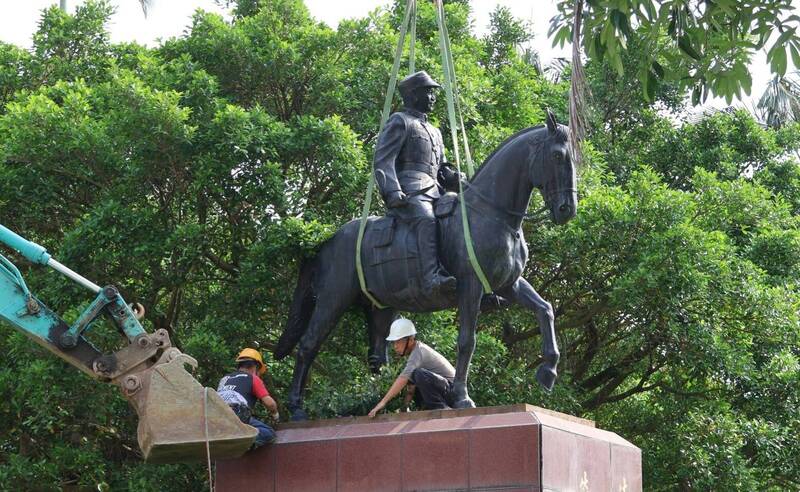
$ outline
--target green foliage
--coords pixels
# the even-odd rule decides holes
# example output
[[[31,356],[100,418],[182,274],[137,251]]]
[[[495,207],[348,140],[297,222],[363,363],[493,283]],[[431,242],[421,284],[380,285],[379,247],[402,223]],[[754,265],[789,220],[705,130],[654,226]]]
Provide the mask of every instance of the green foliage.
[[[84,78],[93,81],[102,80],[113,62],[108,32],[105,29],[109,16],[114,12],[107,0],[93,0],[77,7],[74,16],[69,15],[54,5],[45,11],[39,23],[37,32],[33,36],[33,56],[30,61],[30,76],[39,84],[51,84],[60,80],[73,80],[77,78]]]
[[[608,165],[622,180],[626,179],[631,169],[644,164],[654,167],[672,187],[690,190],[695,169],[699,168],[716,173],[725,180],[767,172],[785,158],[794,144],[777,132],[763,128],[750,114],[743,110],[719,112],[696,122],[678,126],[647,108],[638,113],[623,117],[637,124],[626,130],[620,127],[598,129],[597,146],[608,151]]]
[[[10,99],[13,94],[26,86],[26,81],[24,75],[25,66],[29,63],[30,56],[27,52],[13,45],[0,42],[0,109]]]
[[[632,438],[644,448],[645,473],[654,490],[672,490],[676,488],[781,490],[797,480],[797,470],[784,464],[797,458],[797,446],[783,438],[796,430],[796,391],[784,392],[785,380],[796,376],[797,329],[795,260],[796,222],[785,205],[776,203],[768,191],[741,178],[726,182],[707,172],[698,170],[693,191],[670,190],[651,169],[634,171],[624,187],[598,185],[583,196],[580,213],[566,229],[532,239],[533,271],[545,279],[541,290],[546,299],[555,299],[565,379],[580,402],[580,409],[621,434]],[[503,330],[503,338],[515,347],[527,342],[529,330]],[[558,264],[558,258],[571,258],[568,264]]]
[[[332,67],[336,67],[344,53],[334,31],[313,21],[300,0],[271,1],[268,8],[262,8],[249,17],[242,17],[233,25],[226,23],[221,16],[202,12],[196,13],[189,36],[168,42],[160,49],[168,60],[186,53],[219,81],[222,91],[235,102],[246,107],[258,104],[283,121],[305,114],[326,114],[335,107],[335,101],[345,90]]]
[[[485,63],[495,70],[509,63],[516,58],[516,53],[520,46],[533,37],[527,24],[515,19],[509,8],[498,5],[490,15],[490,28],[488,36],[484,39],[486,54]]]
[[[87,2],[71,17],[54,8],[45,11],[31,53],[0,43],[0,214],[3,224],[46,246],[58,259],[95,282],[117,284],[126,299],[147,305],[146,329],[168,329],[174,343],[200,361],[197,379],[213,387],[242,346],[259,347],[266,356],[283,330],[299,264],[359,211],[404,1],[330,28],[314,20],[299,0],[231,2],[233,21],[199,11],[185,35],[154,48],[110,43],[105,27],[111,7],[102,2]],[[534,314],[517,308],[481,316],[469,386],[479,405],[530,403],[594,419],[643,448],[645,485],[651,490],[795,490],[799,485],[800,328],[799,127],[763,128],[745,112],[721,113],[692,122],[678,121],[684,79],[689,69],[706,79],[685,79],[725,94],[737,88],[719,85],[748,51],[739,44],[727,51],[721,30],[700,43],[694,34],[712,20],[730,28],[729,2],[716,2],[682,20],[683,48],[665,19],[688,14],[675,2],[658,3],[676,7],[632,23],[607,10],[623,11],[630,4],[589,2],[587,40],[606,39],[586,69],[595,99],[577,217],[565,228],[546,223],[524,225],[531,257],[524,275],[554,307],[562,361],[555,391],[543,393],[533,376],[540,360],[539,331]],[[8,329],[0,334],[0,429],[0,481],[24,489],[199,490],[206,486],[203,465],[150,466],[140,463],[133,412],[113,387],[97,384]],[[513,131],[542,122],[546,107],[566,121],[568,81],[551,82],[518,48],[529,36],[526,26],[502,9],[495,10],[489,34],[481,40],[471,33],[468,1],[445,2],[466,126],[477,163]],[[308,411],[317,418],[366,413],[391,383],[404,361],[396,358],[377,375],[368,373],[364,315],[348,311],[315,362],[307,392]],[[15,258],[35,294],[72,321],[90,299],[69,280]],[[422,339],[454,361],[457,331],[455,312],[414,315]],[[416,67],[441,78],[433,5],[420,2]],[[268,386],[281,405],[291,379],[292,361],[266,358]],[[118,335],[101,323],[90,332],[91,341],[108,350],[119,347]],[[773,23],[758,10],[770,2],[756,2],[736,35]],[[449,139],[443,103],[431,115]],[[403,411],[398,398],[388,410]],[[537,194],[530,208],[542,206]]]
[[[652,100],[651,86],[662,80],[677,81],[682,87],[691,89],[693,105],[703,101],[710,95],[725,97],[728,102],[735,96],[741,99],[743,94],[750,95],[752,80],[748,67],[756,50],[766,49],[772,73],[783,76],[786,72],[789,55],[796,65],[800,64],[800,37],[797,32],[800,22],[791,3],[784,0],[760,0],[749,2],[737,2],[733,0],[719,0],[712,2],[690,2],[683,0],[621,0],[603,1],[589,0],[584,3],[583,22],[581,27],[583,50],[593,60],[606,60],[621,76],[625,70],[623,60],[630,43],[635,39],[648,45],[639,55],[644,69],[638,72],[645,96]],[[550,34],[554,45],[571,41],[575,1],[563,0],[559,2],[560,13],[551,20]],[[680,62],[680,69],[665,70],[660,63],[663,56]],[[665,36],[670,41],[666,44],[659,42]]]
[[[684,107],[685,92],[677,81],[655,79],[648,73],[651,69],[650,62],[642,60],[652,48],[646,37],[646,32],[629,40],[628,47],[621,56],[621,61],[625,69],[621,74],[607,59],[589,59],[586,69],[593,105],[589,121],[591,127],[606,134],[605,140],[613,142],[620,140],[621,136],[639,130],[643,130],[652,124],[649,108],[654,104],[674,114]],[[663,56],[657,59],[661,71],[668,72],[680,70],[680,62]],[[669,43],[665,38],[659,38],[656,43],[659,47]],[[644,77],[644,84],[642,72],[649,75]]]

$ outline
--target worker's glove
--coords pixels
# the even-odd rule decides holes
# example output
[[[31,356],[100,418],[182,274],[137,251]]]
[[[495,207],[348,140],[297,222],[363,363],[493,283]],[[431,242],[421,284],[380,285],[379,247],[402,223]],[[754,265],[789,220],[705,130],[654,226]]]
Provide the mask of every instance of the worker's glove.
[[[398,190],[393,192],[388,193],[385,199],[386,206],[389,208],[394,208],[401,207],[407,205],[407,195],[403,192]]]
[[[273,420],[277,422],[278,421],[280,420],[280,415],[278,411],[275,411],[272,415]]]

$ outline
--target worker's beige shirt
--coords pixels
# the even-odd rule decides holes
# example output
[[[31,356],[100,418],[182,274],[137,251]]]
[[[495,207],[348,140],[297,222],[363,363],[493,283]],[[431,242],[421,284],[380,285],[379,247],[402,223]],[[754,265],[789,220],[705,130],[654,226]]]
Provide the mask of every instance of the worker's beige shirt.
[[[426,369],[447,379],[452,381],[455,375],[455,369],[446,358],[427,345],[417,340],[415,347],[409,356],[407,363],[400,375],[410,379],[412,374],[415,369],[420,368]]]

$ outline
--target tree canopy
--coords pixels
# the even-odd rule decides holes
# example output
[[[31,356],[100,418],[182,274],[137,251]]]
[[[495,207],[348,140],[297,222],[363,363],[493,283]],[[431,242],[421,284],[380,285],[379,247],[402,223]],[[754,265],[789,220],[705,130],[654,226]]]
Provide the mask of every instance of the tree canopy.
[[[695,121],[682,118],[687,89],[702,83],[721,94],[736,93],[719,78],[744,60],[741,50],[724,51],[727,29],[748,40],[763,24],[796,22],[770,2],[754,2],[753,20],[732,22],[729,1],[698,5],[663,1],[677,10],[674,32],[687,37],[700,58],[677,56],[669,22],[652,18],[645,1],[635,10],[613,1],[617,13],[604,20],[608,2],[589,2],[587,41],[599,34],[606,57],[591,56],[585,71],[593,93],[577,217],[563,228],[546,222],[525,224],[531,257],[524,275],[554,307],[563,363],[554,392],[545,394],[534,380],[540,345],[535,316],[517,308],[481,316],[469,392],[479,405],[530,403],[596,420],[642,448],[647,490],[792,490],[800,487],[800,318],[800,169],[800,126],[763,127],[746,111],[722,111]],[[147,305],[146,329],[166,328],[177,347],[199,359],[198,380],[214,387],[242,346],[254,346],[269,354],[285,322],[299,264],[343,223],[359,215],[404,1],[342,23],[334,30],[312,18],[301,0],[231,1],[232,19],[198,10],[185,34],[153,48],[109,42],[109,3],[92,0],[68,16],[55,6],[43,12],[31,51],[0,43],[0,222],[47,247],[56,258],[97,283],[115,283],[126,299]],[[203,465],[145,466],[137,450],[134,413],[113,387],[97,384],[6,327],[0,332],[0,450],[0,481],[23,489],[198,490],[206,486]],[[528,27],[500,7],[493,13],[488,34],[479,38],[471,30],[468,1],[445,4],[466,126],[477,163],[514,131],[541,123],[548,107],[566,122],[570,67],[560,81],[547,78],[521,46],[531,35]],[[348,312],[316,360],[306,402],[314,418],[367,412],[397,374],[397,360],[375,377],[368,372],[364,316]],[[92,299],[67,280],[12,255],[37,297],[72,321]],[[455,360],[456,312],[412,316],[425,342]],[[433,5],[420,1],[416,65],[441,80]],[[266,384],[280,403],[291,378],[292,361],[267,360]],[[642,54],[654,55],[666,74],[655,88],[642,90]],[[97,325],[89,337],[103,348],[120,343],[113,330]],[[449,138],[444,104],[440,101],[432,117]],[[615,41],[605,35],[607,21],[625,35]],[[726,28],[696,40],[711,22]],[[722,56],[735,64],[715,72]]]
[[[577,4],[584,6],[581,26],[583,51],[592,59],[606,60],[620,75],[627,70],[635,70],[641,82],[644,94],[652,101],[657,86],[663,81],[678,81],[683,87],[691,88],[693,104],[704,102],[709,95],[724,97],[730,103],[734,96],[740,99],[751,91],[752,77],[748,67],[756,51],[764,49],[772,72],[781,77],[786,73],[789,59],[800,68],[800,19],[791,0],[758,0],[743,2],[732,0],[699,1],[681,0],[559,0],[559,15],[552,19],[550,31],[556,43],[562,44],[572,39],[573,20]],[[641,52],[635,65],[627,65],[622,61],[632,41],[645,44],[647,48]],[[667,70],[665,63],[678,65]]]

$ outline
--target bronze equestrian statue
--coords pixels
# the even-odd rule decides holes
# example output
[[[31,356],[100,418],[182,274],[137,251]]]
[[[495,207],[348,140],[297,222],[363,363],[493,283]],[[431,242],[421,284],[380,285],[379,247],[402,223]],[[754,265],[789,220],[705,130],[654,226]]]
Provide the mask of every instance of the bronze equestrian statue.
[[[278,360],[288,355],[299,342],[288,404],[293,420],[307,419],[303,406],[303,393],[309,369],[321,346],[348,307],[359,306],[366,312],[369,336],[369,363],[374,371],[386,362],[386,335],[398,311],[429,312],[457,307],[459,314],[458,354],[452,395],[447,398],[454,408],[475,407],[467,391],[467,376],[475,345],[475,333],[484,291],[468,259],[458,195],[442,191],[457,187],[460,176],[446,164],[440,132],[427,122],[426,114],[431,111],[438,85],[422,71],[405,78],[400,84],[406,108],[392,116],[379,137],[375,160],[376,179],[390,213],[385,217],[370,217],[363,240],[361,260],[369,292],[386,307],[379,310],[361,292],[354,262],[359,220],[350,221],[321,246],[315,257],[302,262],[287,325],[274,351]],[[475,253],[495,295],[535,312],[542,336],[543,362],[536,371],[537,380],[549,391],[555,382],[559,357],[552,308],[522,276],[528,253],[521,226],[534,188],[539,190],[554,223],[563,225],[575,216],[577,204],[576,176],[571,154],[569,130],[548,111],[545,125],[524,129],[507,138],[485,161],[469,182],[463,182],[465,202]]]

